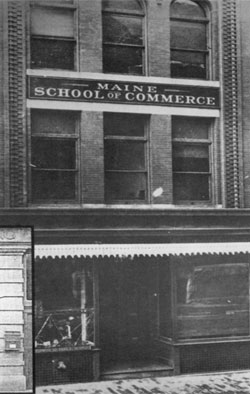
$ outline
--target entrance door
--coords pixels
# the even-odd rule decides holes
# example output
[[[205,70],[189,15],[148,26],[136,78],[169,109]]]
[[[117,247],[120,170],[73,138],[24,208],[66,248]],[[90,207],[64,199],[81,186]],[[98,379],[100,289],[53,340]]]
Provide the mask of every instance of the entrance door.
[[[100,341],[102,366],[119,362],[127,362],[142,361],[152,357],[152,345],[155,334],[156,326],[156,297],[154,297],[156,290],[156,269],[154,265],[149,263],[130,261],[122,261],[105,263],[101,266],[99,282],[100,290]]]

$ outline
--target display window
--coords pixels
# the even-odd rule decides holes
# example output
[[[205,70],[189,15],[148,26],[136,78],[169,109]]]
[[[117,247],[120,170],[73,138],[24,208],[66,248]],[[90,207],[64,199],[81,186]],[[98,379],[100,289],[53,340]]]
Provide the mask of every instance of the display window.
[[[90,348],[94,346],[94,319],[93,296],[93,280],[92,269],[83,265],[74,263],[51,263],[43,262],[36,270],[36,274],[35,287],[36,291],[35,314],[35,345],[36,349],[47,349],[74,348],[83,347]]]
[[[176,301],[177,319],[176,326],[178,338],[218,337],[229,336],[249,335],[249,264],[240,262],[238,263],[218,264],[197,262],[193,263],[181,264],[176,268],[176,284],[177,288]]]

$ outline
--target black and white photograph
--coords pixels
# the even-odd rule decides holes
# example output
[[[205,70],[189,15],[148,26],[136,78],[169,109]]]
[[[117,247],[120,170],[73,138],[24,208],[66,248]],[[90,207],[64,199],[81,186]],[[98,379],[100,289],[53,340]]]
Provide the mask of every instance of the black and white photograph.
[[[23,316],[28,313],[30,335],[26,350],[22,347],[23,331],[13,327],[13,338],[1,324],[2,308],[9,303],[0,297],[0,360],[14,360],[9,373],[19,377],[21,390],[41,394],[242,394],[250,392],[250,57],[250,0],[0,0],[0,227],[33,228],[29,280],[30,299],[24,302]],[[23,355],[5,348],[8,341],[25,350]],[[0,289],[10,285],[2,276]],[[16,355],[23,359],[23,370],[15,359]]]

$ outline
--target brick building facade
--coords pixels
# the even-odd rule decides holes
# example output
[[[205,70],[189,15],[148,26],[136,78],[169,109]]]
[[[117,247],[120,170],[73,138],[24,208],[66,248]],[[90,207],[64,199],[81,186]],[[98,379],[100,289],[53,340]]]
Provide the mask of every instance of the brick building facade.
[[[0,199],[2,223],[7,224],[34,225],[36,261],[36,322],[37,384],[131,376],[205,371],[249,367],[249,244],[249,184],[248,37],[248,1],[134,0],[73,0],[57,1],[35,0],[31,1],[7,1],[1,3],[2,60],[0,78],[3,87],[0,125],[3,150],[0,160],[0,178],[2,185]]]

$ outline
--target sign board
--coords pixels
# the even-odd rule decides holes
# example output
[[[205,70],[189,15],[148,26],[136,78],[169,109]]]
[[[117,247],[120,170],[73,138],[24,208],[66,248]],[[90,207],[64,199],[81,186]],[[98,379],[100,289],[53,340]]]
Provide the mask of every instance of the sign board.
[[[187,85],[165,84],[142,82],[135,83],[131,82],[103,80],[64,78],[28,76],[28,98],[33,99],[46,100],[86,102],[139,105],[169,106],[214,109],[219,109],[219,88],[215,87],[193,86]]]

